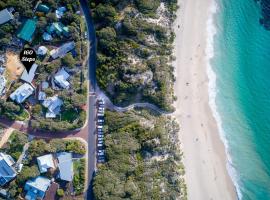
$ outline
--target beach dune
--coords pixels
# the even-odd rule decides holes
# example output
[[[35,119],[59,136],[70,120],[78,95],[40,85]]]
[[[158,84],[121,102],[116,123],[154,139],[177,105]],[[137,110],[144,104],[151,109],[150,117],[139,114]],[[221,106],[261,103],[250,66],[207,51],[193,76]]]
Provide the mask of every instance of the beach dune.
[[[211,15],[210,8],[213,0],[179,0],[179,5],[178,16],[175,22],[175,31],[176,35],[175,46],[175,52],[176,60],[174,64],[175,68],[176,81],[175,86],[175,93],[178,99],[175,104],[176,110],[174,114],[180,124],[181,128],[179,135],[184,153],[184,162],[186,169],[186,180],[188,191],[188,199],[193,200],[224,200],[237,199],[236,192],[226,168],[226,156],[224,146],[219,136],[217,125],[209,105],[207,66],[206,46],[207,44],[207,21]]]

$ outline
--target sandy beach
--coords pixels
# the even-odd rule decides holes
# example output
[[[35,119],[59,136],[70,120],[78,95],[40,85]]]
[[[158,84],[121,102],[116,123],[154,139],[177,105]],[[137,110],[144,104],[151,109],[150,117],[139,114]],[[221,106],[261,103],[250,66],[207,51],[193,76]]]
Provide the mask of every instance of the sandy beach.
[[[206,48],[207,40],[207,21],[210,15],[211,0],[179,0],[180,9],[178,11],[178,17],[175,23],[176,40],[175,41],[175,57],[176,55],[175,68],[176,81],[175,88],[175,93],[178,98],[175,104],[176,110],[174,114],[180,124],[181,128],[179,135],[184,153],[184,162],[186,169],[186,180],[188,191],[188,199],[193,200],[224,200],[237,199],[236,192],[226,168],[226,156],[224,146],[219,136],[217,125],[209,105],[207,66]]]

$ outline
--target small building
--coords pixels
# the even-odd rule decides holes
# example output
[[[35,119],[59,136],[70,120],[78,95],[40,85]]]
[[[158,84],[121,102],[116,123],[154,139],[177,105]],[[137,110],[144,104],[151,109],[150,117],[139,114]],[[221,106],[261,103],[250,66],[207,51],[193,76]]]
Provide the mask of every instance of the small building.
[[[46,98],[46,93],[41,91],[40,91],[38,95],[38,100],[40,101],[44,101]]]
[[[34,91],[34,89],[30,84],[26,83],[24,83],[24,84],[17,88],[10,96],[10,97],[12,100],[18,102],[16,103],[21,103],[25,101]]]
[[[52,96],[54,97],[50,97],[44,100],[42,104],[44,107],[48,108],[48,110],[46,114],[46,118],[55,118],[60,112],[61,107],[63,103],[63,101],[59,98],[57,97],[59,96]]]
[[[17,174],[15,169],[14,166],[15,162],[12,157],[4,153],[0,153],[0,185],[2,186],[9,182],[15,178]]]
[[[47,41],[51,41],[53,38],[49,33],[45,32],[44,32],[42,36],[43,40]]]
[[[35,63],[34,63],[31,68],[29,72],[29,74],[26,69],[24,70],[22,74],[21,79],[22,80],[31,84],[32,80],[33,81],[35,75],[36,69],[37,71],[38,65]]]
[[[28,180],[25,185],[24,190],[27,191],[25,198],[27,200],[32,200],[43,199],[46,193],[46,192],[50,186],[51,185],[51,181],[48,179],[44,177],[40,176],[37,177],[31,180]]]
[[[69,42],[62,45],[58,48],[56,49],[52,49],[54,50],[50,51],[50,54],[53,59],[60,58],[58,57],[62,58],[70,51],[75,48],[75,42],[73,41],[71,42]]]
[[[49,26],[47,27],[46,31],[50,34],[56,33],[59,36],[63,35],[67,37],[69,36],[69,31],[68,27],[64,26],[61,22],[55,22],[53,23]]]
[[[49,83],[47,81],[43,81],[41,85],[41,86],[43,90],[48,88],[49,87]]]
[[[4,76],[2,75],[0,75],[0,96],[2,96],[5,92],[6,80]]]
[[[58,163],[59,173],[59,178],[62,180],[70,182],[73,180],[73,173],[74,175],[73,168],[72,153],[62,152],[57,154]]]
[[[62,69],[60,70],[55,74],[54,79],[55,83],[61,87],[65,89],[68,89],[70,85],[71,84],[67,81],[70,76],[65,70],[64,68],[60,68]]]
[[[37,54],[42,56],[46,55],[46,54],[48,50],[45,46],[40,46],[37,51]]]
[[[49,13],[50,9],[47,5],[43,4],[39,4],[37,8],[37,12],[41,12],[46,14]]]
[[[55,167],[52,154],[46,154],[48,155],[41,156],[37,158],[37,160],[40,172],[43,173],[47,172],[49,168],[50,169],[55,169]]]
[[[62,18],[67,9],[65,8],[67,7],[60,7],[56,9],[55,12],[56,16],[58,19]]]
[[[33,19],[28,19],[23,25],[23,26],[17,35],[17,37],[22,39],[28,42],[31,42],[35,31],[36,29],[36,27],[37,21]]]
[[[14,19],[14,17],[12,13],[7,9],[4,9],[0,11],[0,25],[5,23],[13,19]]]

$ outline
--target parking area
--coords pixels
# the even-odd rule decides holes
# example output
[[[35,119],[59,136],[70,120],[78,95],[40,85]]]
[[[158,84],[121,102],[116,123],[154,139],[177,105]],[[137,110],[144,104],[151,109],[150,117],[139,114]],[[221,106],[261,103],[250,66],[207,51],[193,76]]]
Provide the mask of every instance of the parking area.
[[[96,152],[97,158],[97,163],[104,163],[105,161],[105,157],[104,140],[104,129],[103,131],[105,119],[104,115],[105,111],[105,101],[102,99],[98,99],[97,102],[97,111],[96,122],[96,126],[97,132],[96,130],[97,135],[96,140],[97,138],[97,143],[96,141],[97,147],[97,154]]]

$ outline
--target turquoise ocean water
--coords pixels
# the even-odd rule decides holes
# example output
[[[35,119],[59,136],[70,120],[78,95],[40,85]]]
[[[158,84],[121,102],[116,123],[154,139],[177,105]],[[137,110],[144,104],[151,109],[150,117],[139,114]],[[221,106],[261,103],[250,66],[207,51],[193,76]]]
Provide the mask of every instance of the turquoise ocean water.
[[[214,22],[216,33],[213,44],[214,52],[214,56],[211,60],[211,67],[216,76],[215,87],[215,106],[211,106],[219,113],[218,119],[220,124],[221,135],[227,148],[229,162],[228,169],[233,180],[237,188],[239,198],[245,200],[270,200],[270,31],[267,31],[259,22],[261,15],[260,5],[253,0],[216,0],[217,6],[217,12],[214,16]]]

